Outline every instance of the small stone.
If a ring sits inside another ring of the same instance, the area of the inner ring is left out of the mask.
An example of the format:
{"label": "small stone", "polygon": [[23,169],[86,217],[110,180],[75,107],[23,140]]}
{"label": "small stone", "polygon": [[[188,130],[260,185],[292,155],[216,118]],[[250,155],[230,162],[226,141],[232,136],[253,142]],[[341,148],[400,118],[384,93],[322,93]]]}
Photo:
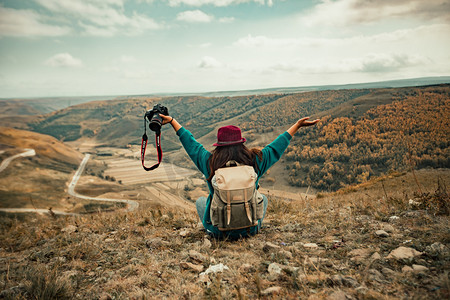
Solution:
{"label": "small stone", "polygon": [[374,252],[370,258],[371,261],[379,260],[381,259],[381,255],[377,252],[375,252],[375,254]]}
{"label": "small stone", "polygon": [[204,239],[203,242],[203,247],[207,249],[211,248],[212,246],[212,245],[209,239]]}
{"label": "small stone", "polygon": [[187,262],[182,262],[181,261],[180,266],[185,269],[190,270],[197,272],[202,272],[204,269],[203,265],[199,265]]}
{"label": "small stone", "polygon": [[60,232],[73,233],[77,231],[77,227],[73,225],[68,225],[68,226],[60,230],[62,231]]}
{"label": "small stone", "polygon": [[418,265],[414,264],[413,263],[412,268],[415,273],[428,272],[429,270],[428,268],[422,265]]}
{"label": "small stone", "polygon": [[282,289],[282,287],[278,286],[273,286],[268,288],[263,291],[262,290],[262,295],[266,296],[268,295],[272,295],[276,294],[275,295],[280,293]]}
{"label": "small stone", "polygon": [[194,250],[190,250],[189,253],[189,257],[193,260],[198,262],[203,263],[208,261],[208,258],[202,254]]}
{"label": "small stone", "polygon": [[426,247],[425,250],[426,253],[432,256],[442,255],[448,252],[448,248],[443,244],[439,242],[436,242],[431,245]]}
{"label": "small stone", "polygon": [[199,274],[201,275],[199,276],[203,275],[207,275],[211,273],[225,272],[223,271],[228,270],[229,270],[229,268],[221,263],[220,264],[214,265],[209,266],[207,270]]}
{"label": "small stone", "polygon": [[326,298],[328,300],[347,300],[347,296],[345,292],[341,291],[335,291]]}
{"label": "small stone", "polygon": [[188,234],[189,233],[187,229],[182,229],[181,231],[180,229],[179,235],[182,237],[186,237]]}
{"label": "small stone", "polygon": [[413,272],[413,269],[409,266],[405,266],[402,268],[402,272],[404,273]]}
{"label": "small stone", "polygon": [[268,243],[265,243],[263,247],[263,251],[267,253],[267,252],[271,252],[271,251],[280,249],[281,247],[270,242],[266,242]]}
{"label": "small stone", "polygon": [[312,249],[317,249],[318,247],[319,246],[315,243],[305,243],[307,244],[303,244],[304,249],[305,248]]}
{"label": "small stone", "polygon": [[394,222],[400,219],[398,216],[393,216],[389,217],[389,222]]}
{"label": "small stone", "polygon": [[268,267],[268,273],[271,275],[277,275],[281,274],[282,270],[282,268],[279,264],[275,263],[271,263]]}
{"label": "small stone", "polygon": [[390,252],[390,253],[386,258],[390,259],[391,258],[399,260],[400,259],[409,259],[422,255],[422,252],[420,252],[412,248],[406,247],[401,246],[394,250]]}
{"label": "small stone", "polygon": [[365,248],[363,249],[355,249],[346,254],[352,258],[350,260],[356,263],[360,263],[366,259],[372,254],[373,250],[374,249]]}
{"label": "small stone", "polygon": [[165,214],[161,216],[161,221],[166,222],[170,221],[171,220],[169,216]]}
{"label": "small stone", "polygon": [[382,230],[378,230],[375,232],[375,236],[376,235],[379,237],[389,237],[389,235],[386,231]]}
{"label": "small stone", "polygon": [[109,243],[114,242],[114,239],[112,238],[108,238],[104,240],[104,242]]}
{"label": "small stone", "polygon": [[393,233],[395,230],[393,226],[389,224],[385,223],[382,227],[383,227],[382,229],[389,233]]}

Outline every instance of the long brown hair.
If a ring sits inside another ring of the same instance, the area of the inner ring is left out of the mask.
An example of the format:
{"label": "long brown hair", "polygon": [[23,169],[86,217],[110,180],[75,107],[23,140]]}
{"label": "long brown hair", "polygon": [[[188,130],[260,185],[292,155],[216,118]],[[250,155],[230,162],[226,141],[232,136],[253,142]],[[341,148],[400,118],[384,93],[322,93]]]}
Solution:
{"label": "long brown hair", "polygon": [[253,166],[257,173],[258,169],[255,159],[256,155],[262,161],[262,153],[260,149],[254,148],[250,149],[246,147],[243,143],[234,145],[226,146],[220,146],[215,148],[212,152],[212,154],[209,160],[210,174],[209,178],[206,180],[210,181],[214,175],[217,169],[225,167],[227,162],[231,160],[234,160],[240,164]]}

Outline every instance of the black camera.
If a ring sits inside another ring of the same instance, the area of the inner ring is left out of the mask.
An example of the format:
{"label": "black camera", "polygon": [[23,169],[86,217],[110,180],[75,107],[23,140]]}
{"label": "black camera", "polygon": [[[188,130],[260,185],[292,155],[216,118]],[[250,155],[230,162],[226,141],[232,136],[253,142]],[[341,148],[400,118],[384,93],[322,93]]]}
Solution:
{"label": "black camera", "polygon": [[152,109],[147,111],[145,115],[145,118],[147,118],[149,122],[149,127],[152,131],[159,132],[160,132],[162,124],[162,119],[160,115],[158,114],[162,114],[167,116],[169,115],[167,107],[164,106],[160,104],[156,104]]}

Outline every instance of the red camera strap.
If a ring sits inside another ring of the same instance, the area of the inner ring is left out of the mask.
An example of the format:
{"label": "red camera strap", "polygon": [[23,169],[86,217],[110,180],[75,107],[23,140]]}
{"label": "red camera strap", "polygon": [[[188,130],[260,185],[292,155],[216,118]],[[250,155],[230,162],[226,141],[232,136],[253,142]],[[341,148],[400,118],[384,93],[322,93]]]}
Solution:
{"label": "red camera strap", "polygon": [[151,167],[147,167],[144,165],[145,153],[147,145],[148,139],[148,138],[145,132],[143,136],[142,135],[141,150],[141,160],[143,168],[147,171],[150,171],[157,168],[160,164],[162,159],[163,153],[161,148],[160,139],[161,134],[162,133],[159,132],[155,133],[155,141],[157,150],[158,162],[152,166]]}

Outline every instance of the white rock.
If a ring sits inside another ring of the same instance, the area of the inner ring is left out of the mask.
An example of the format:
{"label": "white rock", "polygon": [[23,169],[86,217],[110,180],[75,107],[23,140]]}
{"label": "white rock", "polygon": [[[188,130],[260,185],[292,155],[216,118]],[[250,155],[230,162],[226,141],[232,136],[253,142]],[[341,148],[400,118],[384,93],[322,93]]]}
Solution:
{"label": "white rock", "polygon": [[73,225],[68,225],[68,226],[60,230],[62,231],[60,232],[73,233],[77,231],[77,227]]}
{"label": "white rock", "polygon": [[262,295],[266,295],[279,294],[281,292],[282,288],[283,287],[277,286],[273,286],[268,288],[263,291],[262,290]]}
{"label": "white rock", "polygon": [[382,230],[378,230],[374,233],[378,236],[381,237],[389,237],[389,235],[386,231]]}
{"label": "white rock", "polygon": [[270,242],[268,242],[264,244],[263,249],[264,252],[271,252],[271,251],[280,249],[281,247]]}
{"label": "white rock", "polygon": [[377,252],[373,253],[370,259],[370,260],[375,261],[375,260],[379,260],[381,259],[381,255]]}
{"label": "white rock", "polygon": [[418,265],[414,264],[412,266],[413,271],[416,273],[426,272],[430,270],[426,267],[422,265]]}
{"label": "white rock", "polygon": [[400,218],[397,216],[391,216],[390,218],[389,216],[389,221],[392,222],[394,222],[398,220]]}
{"label": "white rock", "polygon": [[319,246],[315,243],[305,243],[307,244],[303,244],[303,247],[311,249],[317,249],[318,247]]}
{"label": "white rock", "polygon": [[391,259],[389,258],[398,259],[407,259],[414,258],[414,257],[422,255],[422,252],[420,252],[412,248],[406,247],[401,246],[394,250],[390,252],[390,253],[386,258]]}
{"label": "white rock", "polygon": [[204,239],[203,243],[203,247],[207,249],[211,248],[212,244],[211,243],[208,239]]}
{"label": "white rock", "polygon": [[229,268],[221,263],[214,265],[209,266],[207,270],[201,273],[200,272],[200,276],[205,275],[212,273],[224,272],[225,270],[229,270]]}
{"label": "white rock", "polygon": [[275,263],[271,263],[268,267],[268,273],[271,275],[277,275],[281,274],[282,270],[282,268],[279,264]]}

